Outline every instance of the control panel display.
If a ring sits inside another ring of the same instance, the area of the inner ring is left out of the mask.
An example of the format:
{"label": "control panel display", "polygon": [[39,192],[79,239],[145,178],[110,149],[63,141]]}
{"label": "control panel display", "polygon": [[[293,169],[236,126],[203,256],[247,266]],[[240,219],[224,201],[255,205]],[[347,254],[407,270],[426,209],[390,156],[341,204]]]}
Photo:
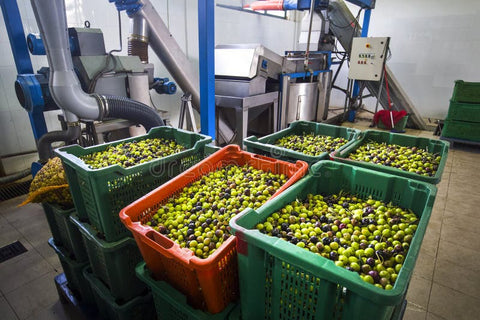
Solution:
{"label": "control panel display", "polygon": [[380,81],[382,73],[382,70],[387,51],[389,39],[388,37],[358,37],[353,38],[352,47],[350,58],[350,65],[348,77],[351,79],[361,80]]}

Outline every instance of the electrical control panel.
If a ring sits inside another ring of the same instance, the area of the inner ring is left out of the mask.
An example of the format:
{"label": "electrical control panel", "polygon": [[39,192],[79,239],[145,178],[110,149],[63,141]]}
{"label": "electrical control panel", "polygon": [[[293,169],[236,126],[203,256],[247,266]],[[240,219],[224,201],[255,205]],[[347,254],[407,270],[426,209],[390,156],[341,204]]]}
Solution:
{"label": "electrical control panel", "polygon": [[389,39],[388,37],[358,37],[353,38],[350,59],[350,64],[348,77],[351,79],[361,80],[380,81],[388,47]]}

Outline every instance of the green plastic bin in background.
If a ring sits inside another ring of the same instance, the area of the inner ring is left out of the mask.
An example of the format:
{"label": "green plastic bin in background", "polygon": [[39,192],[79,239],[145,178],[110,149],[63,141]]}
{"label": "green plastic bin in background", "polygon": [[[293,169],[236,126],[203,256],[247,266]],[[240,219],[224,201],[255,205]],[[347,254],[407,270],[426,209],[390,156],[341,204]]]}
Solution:
{"label": "green plastic bin in background", "polygon": [[[333,160],[342,162],[361,167],[405,177],[434,184],[439,183],[447,160],[449,146],[449,142],[439,140],[387,132],[374,130],[367,130],[361,133],[361,137],[343,150],[331,153],[330,156]],[[442,158],[435,175],[431,177],[421,175],[396,168],[367,162],[348,159],[349,154],[355,152],[360,146],[369,142],[369,141],[382,142],[389,144],[394,144],[402,146],[415,147],[425,149],[429,152],[440,155]]]}
{"label": "green plastic bin in background", "polygon": [[456,80],[452,96],[452,100],[456,102],[469,103],[480,103],[480,82],[466,82],[462,80]]}
{"label": "green plastic bin in background", "polygon": [[480,122],[471,122],[455,121],[445,120],[444,123],[441,134],[442,138],[453,138],[477,142],[480,142]]}
{"label": "green plastic bin in background", "polygon": [[115,242],[107,242],[96,236],[94,229],[87,223],[81,222],[77,216],[72,215],[71,220],[79,229],[82,234],[83,242],[87,251],[90,264],[94,275],[102,281],[110,291],[110,293],[118,302],[126,301],[144,293],[147,289],[144,283],[139,280],[135,274],[135,266],[143,259],[134,239],[129,236]]}
{"label": "green plastic bin in background", "polygon": [[[436,187],[430,184],[332,161],[322,161],[314,165],[310,174],[256,211],[247,209],[230,220],[230,225],[237,239],[241,310],[243,319],[269,319],[273,320],[292,319],[327,319],[390,320],[395,312],[401,308],[430,217],[436,194]],[[337,266],[330,260],[292,244],[282,239],[266,235],[255,229],[257,224],[296,199],[302,200],[309,194],[337,194],[342,191],[364,198],[372,197],[411,210],[420,217],[419,224],[395,284],[392,290],[381,289],[363,281],[358,274]]]}
{"label": "green plastic bin in background", "polygon": [[47,203],[42,203],[43,208],[52,234],[55,245],[60,246],[63,248],[67,256],[77,262],[84,262],[89,260],[83,243],[81,234],[77,227],[70,221],[70,215],[76,213],[75,208],[63,209],[58,205]]}
{"label": "green plastic bin in background", "polygon": [[[76,145],[59,148],[55,152],[62,160],[71,192],[79,218],[90,223],[102,233],[107,241],[115,241],[131,235],[121,222],[118,216],[121,209],[130,203],[136,200],[193,165],[204,159],[204,147],[213,140],[210,137],[203,135],[169,127],[157,127],[151,129],[148,134],[144,135],[86,148]],[[90,169],[79,157],[105,150],[107,147],[126,142],[145,140],[151,138],[164,138],[171,139],[184,146],[186,150],[169,156],[157,159],[127,168],[115,165],[99,169]]]}
{"label": "green plastic bin in background", "polygon": [[67,280],[67,284],[69,288],[80,301],[85,304],[95,306],[95,300],[90,285],[85,280],[83,273],[83,269],[88,266],[88,262],[78,262],[69,258],[67,253],[63,247],[56,245],[53,238],[48,239],[48,243],[54,250],[57,254],[59,258],[64,273]]}
{"label": "green plastic bin in background", "polygon": [[473,122],[480,123],[480,103],[477,104],[465,103],[450,101],[450,103],[446,120],[451,121],[458,121]]}
{"label": "green plastic bin in background", "polygon": [[158,320],[223,320],[230,319],[229,315],[236,304],[230,304],[221,312],[213,315],[207,312],[191,307],[187,302],[187,297],[172,287],[167,283],[163,281],[157,281],[153,278],[151,273],[147,268],[145,262],[142,262],[137,265],[136,270],[137,277],[143,281],[152,291],[156,311]]}
{"label": "green plastic bin in background", "polygon": [[348,139],[350,141],[337,150],[342,150],[352,143],[360,133],[360,130],[332,125],[305,121],[296,121],[291,123],[289,127],[277,132],[261,138],[257,138],[255,135],[244,139],[243,143],[247,147],[247,151],[254,153],[268,156],[274,158],[291,162],[295,162],[297,160],[302,160],[311,165],[321,160],[328,159],[329,153],[325,152],[317,156],[312,156],[296,151],[291,150],[286,148],[273,145],[277,140],[283,137],[295,134],[297,135],[308,134],[321,135]]}
{"label": "green plastic bin in background", "polygon": [[108,289],[101,280],[94,275],[89,267],[83,269],[84,276],[90,285],[100,314],[103,319],[114,320],[156,320],[153,304],[151,292],[147,292],[142,295],[137,296],[126,302],[120,303],[111,295]]}

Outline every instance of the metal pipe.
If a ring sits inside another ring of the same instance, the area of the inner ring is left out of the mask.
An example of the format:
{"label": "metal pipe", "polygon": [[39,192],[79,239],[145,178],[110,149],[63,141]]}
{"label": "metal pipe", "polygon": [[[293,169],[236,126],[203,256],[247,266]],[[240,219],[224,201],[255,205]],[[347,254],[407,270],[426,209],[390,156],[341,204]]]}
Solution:
{"label": "metal pipe", "polygon": [[139,0],[138,2],[141,6],[137,12],[133,16],[139,15],[144,18],[147,23],[149,28],[148,32],[149,44],[153,50],[163,63],[169,72],[183,91],[192,95],[192,99],[193,107],[200,112],[199,78],[192,65],[178,44],[169,31],[167,27],[149,0]]}
{"label": "metal pipe", "polygon": [[35,16],[45,47],[50,68],[50,87],[52,96],[55,102],[64,109],[68,110],[81,118],[92,119],[97,119],[101,118],[101,112],[97,100],[93,95],[89,95],[84,92],[74,72],[70,51],[69,44],[64,0],[50,0],[47,6],[43,0],[30,0]]}
{"label": "metal pipe", "polygon": [[311,0],[310,7],[310,17],[308,35],[307,42],[307,46],[305,55],[304,68],[306,71],[310,69],[308,66],[309,60],[310,48],[310,44],[312,28],[314,10],[314,0]]}
{"label": "metal pipe", "polygon": [[130,18],[130,35],[128,39],[128,55],[139,56],[142,63],[148,63],[148,41],[149,43],[148,34],[148,26],[145,20],[142,16],[136,15]]}
{"label": "metal pipe", "polygon": [[164,125],[163,119],[156,112],[144,104],[122,97],[106,96],[95,94],[88,94],[84,92],[74,71],[69,45],[64,0],[50,0],[46,6],[44,0],[30,0],[45,47],[50,68],[50,92],[57,105],[64,110],[66,121],[70,123],[76,123],[79,118],[91,120],[102,120],[108,116],[135,121],[143,125],[148,131],[151,127]]}

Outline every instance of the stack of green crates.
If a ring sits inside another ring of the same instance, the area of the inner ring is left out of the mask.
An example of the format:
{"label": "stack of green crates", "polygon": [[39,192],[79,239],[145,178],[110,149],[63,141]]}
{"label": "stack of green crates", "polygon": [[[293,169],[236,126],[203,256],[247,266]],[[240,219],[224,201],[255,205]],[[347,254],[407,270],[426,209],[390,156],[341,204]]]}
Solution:
{"label": "stack of green crates", "polygon": [[455,85],[447,116],[442,131],[442,138],[458,139],[476,142],[480,142],[480,82],[467,82],[460,80],[455,81]]}
{"label": "stack of green crates", "polygon": [[[130,232],[123,226],[118,215],[121,209],[205,158],[217,149],[206,145],[213,140],[208,136],[169,127],[158,127],[150,130],[149,134],[86,148],[75,145],[60,148],[54,151],[62,160],[76,209],[75,213],[70,215],[69,222],[74,225],[80,236],[79,241],[85,249],[87,261],[85,266],[77,268],[90,287],[101,316],[110,319],[149,319],[155,317],[151,292],[148,287],[136,276],[135,267],[143,258]],[[170,139],[185,147],[185,150],[175,154],[125,168],[118,165],[113,165],[99,169],[93,169],[84,163],[81,157],[121,143],[138,141],[155,138]]]}
{"label": "stack of green crates", "polygon": [[86,250],[83,244],[81,234],[77,227],[70,221],[70,216],[76,213],[75,208],[65,208],[53,203],[43,203],[42,205],[53,237],[48,240],[48,244],[52,247],[58,256],[67,282],[67,286],[77,301],[84,305],[95,306],[93,295],[90,286],[86,282],[83,276],[82,270],[89,264]]}

